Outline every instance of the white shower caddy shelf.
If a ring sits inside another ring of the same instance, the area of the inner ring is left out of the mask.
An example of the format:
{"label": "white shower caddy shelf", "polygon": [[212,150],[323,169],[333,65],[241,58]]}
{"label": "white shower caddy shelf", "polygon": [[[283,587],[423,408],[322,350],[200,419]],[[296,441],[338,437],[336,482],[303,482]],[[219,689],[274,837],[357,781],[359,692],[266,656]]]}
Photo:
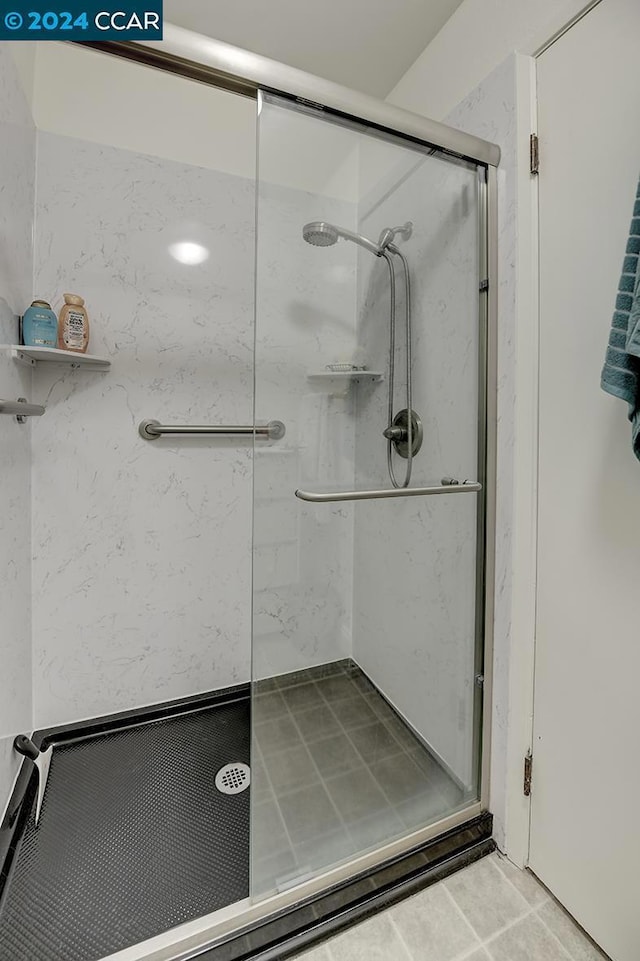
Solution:
{"label": "white shower caddy shelf", "polygon": [[16,362],[27,366],[34,367],[44,364],[62,366],[74,369],[82,369],[88,371],[106,371],[111,365],[111,361],[96,355],[75,353],[55,348],[37,347],[18,345],[8,345],[9,354]]}
{"label": "white shower caddy shelf", "polygon": [[307,378],[310,382],[343,384],[364,382],[378,382],[384,379],[383,373],[369,370],[359,370],[337,371],[323,370],[321,371],[312,371],[307,374]]}

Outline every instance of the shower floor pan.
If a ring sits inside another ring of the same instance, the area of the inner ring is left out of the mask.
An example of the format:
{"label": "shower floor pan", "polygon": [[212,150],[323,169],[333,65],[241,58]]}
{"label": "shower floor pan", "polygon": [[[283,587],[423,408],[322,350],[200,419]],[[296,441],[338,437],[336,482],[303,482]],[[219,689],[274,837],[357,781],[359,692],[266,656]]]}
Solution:
{"label": "shower floor pan", "polygon": [[[55,745],[40,823],[34,827],[35,778],[25,762],[9,810],[18,812],[10,828],[5,817],[0,839],[0,961],[95,961],[193,919],[207,915],[249,896],[250,793],[254,795],[253,859],[254,891],[260,892],[376,846],[465,806],[467,797],[353,661],[345,660],[259,682],[252,706],[249,684],[140,711],[42,732],[34,740]],[[489,814],[445,840],[432,842],[430,854],[416,853],[407,859],[406,872],[418,886],[430,883],[422,873],[455,870],[455,853],[460,849],[462,861],[487,853],[491,831]],[[388,886],[384,869],[376,881],[356,882],[338,898],[328,893],[327,913],[356,909],[363,891],[384,893]],[[278,939],[306,927],[304,907],[299,915],[278,923]],[[251,738],[250,709],[254,711],[256,739],[251,784],[247,789]],[[403,874],[396,864],[390,871],[394,885]],[[324,909],[319,905],[312,912],[316,927]],[[239,941],[238,958],[247,950]],[[263,938],[272,938],[267,924]]]}
{"label": "shower floor pan", "polygon": [[140,717],[123,720],[128,726],[95,734],[80,728],[55,733],[52,763],[39,824],[35,828],[32,799],[36,782],[30,782],[24,805],[31,812],[17,839],[0,906],[0,961],[93,961],[249,896],[249,790],[229,796],[214,788],[216,772],[228,762],[250,763],[250,702],[247,686],[239,697],[236,691],[214,704],[182,705],[179,713],[140,723]]}

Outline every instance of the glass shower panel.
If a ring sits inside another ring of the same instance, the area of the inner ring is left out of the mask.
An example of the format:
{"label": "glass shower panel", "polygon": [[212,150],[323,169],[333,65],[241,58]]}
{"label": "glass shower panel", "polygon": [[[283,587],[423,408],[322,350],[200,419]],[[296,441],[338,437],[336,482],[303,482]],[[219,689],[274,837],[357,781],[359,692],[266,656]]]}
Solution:
{"label": "glass shower panel", "polygon": [[[252,727],[252,895],[263,896],[443,818],[477,800],[479,787],[479,689],[475,682],[481,660],[477,557],[480,501],[477,493],[312,502],[295,495],[333,495],[351,491],[396,490],[406,483],[408,460],[396,451],[413,447],[409,489],[478,480],[482,451],[478,434],[481,356],[478,169],[355,125],[340,124],[275,98],[263,97],[258,123],[255,391],[255,415],[279,418],[287,425],[282,441],[255,444]],[[408,406],[407,381],[411,382],[411,437],[400,413]],[[410,378],[407,369],[407,345],[411,348]]]}

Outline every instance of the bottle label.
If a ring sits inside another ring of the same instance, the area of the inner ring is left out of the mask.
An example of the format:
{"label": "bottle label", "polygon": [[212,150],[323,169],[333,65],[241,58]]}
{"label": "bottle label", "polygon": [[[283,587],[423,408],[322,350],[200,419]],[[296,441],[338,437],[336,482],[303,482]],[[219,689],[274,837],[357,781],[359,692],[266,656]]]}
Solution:
{"label": "bottle label", "polygon": [[64,328],[63,339],[66,347],[77,348],[82,348],[84,345],[84,326],[85,318],[84,313],[69,308],[67,313]]}

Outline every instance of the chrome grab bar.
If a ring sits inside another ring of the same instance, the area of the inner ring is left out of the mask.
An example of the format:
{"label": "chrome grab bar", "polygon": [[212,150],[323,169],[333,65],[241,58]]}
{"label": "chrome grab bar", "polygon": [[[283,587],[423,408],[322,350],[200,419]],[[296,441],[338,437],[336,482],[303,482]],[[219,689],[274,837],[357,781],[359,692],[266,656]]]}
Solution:
{"label": "chrome grab bar", "polygon": [[295,490],[295,496],[304,501],[315,503],[321,503],[341,501],[353,501],[373,499],[407,497],[478,492],[482,490],[482,484],[475,482],[452,483],[448,482],[437,486],[408,488],[335,492],[324,493]]}
{"label": "chrome grab bar", "polygon": [[28,403],[25,398],[18,398],[17,401],[0,400],[0,414],[15,415],[18,419],[18,423],[24,423],[24,418],[32,416],[42,416],[45,412],[46,408],[42,405],[32,404]]}
{"label": "chrome grab bar", "polygon": [[146,440],[154,440],[166,435],[193,435],[202,436],[206,435],[223,436],[251,436],[271,440],[281,440],[285,434],[285,424],[275,419],[264,425],[243,425],[239,426],[205,425],[164,425],[153,419],[147,419],[140,423],[138,429],[141,437]]}

